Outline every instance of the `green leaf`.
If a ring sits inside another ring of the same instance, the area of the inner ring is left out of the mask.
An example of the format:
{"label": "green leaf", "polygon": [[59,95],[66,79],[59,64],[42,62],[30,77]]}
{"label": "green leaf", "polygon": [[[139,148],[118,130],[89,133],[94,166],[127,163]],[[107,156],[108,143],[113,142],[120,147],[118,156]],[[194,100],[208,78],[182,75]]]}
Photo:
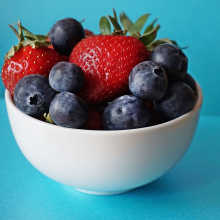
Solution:
{"label": "green leaf", "polygon": [[111,25],[109,21],[106,17],[101,17],[99,24],[99,28],[102,35],[110,35],[111,33]]}
{"label": "green leaf", "polygon": [[152,50],[157,46],[161,44],[166,43],[173,44],[177,46],[181,49],[185,49],[189,47],[188,46],[184,47],[179,47],[177,43],[176,41],[172,40],[171,40],[168,38],[161,38],[163,39],[159,39],[155,41],[151,44],[147,46],[148,51],[149,50]]}
{"label": "green leaf", "polygon": [[144,32],[144,34],[150,32],[154,29],[154,25],[158,19],[157,17],[150,25],[148,25]]}
{"label": "green leaf", "polygon": [[108,19],[109,18],[111,22],[114,27],[114,28],[116,31],[121,30],[122,30],[120,25],[119,24],[115,19],[116,18],[111,17],[113,16],[108,15]]}
{"label": "green leaf", "polygon": [[14,56],[15,52],[19,50],[19,49],[23,47],[23,46],[22,42],[19,42],[18,45],[14,46],[14,44],[12,47],[7,53],[4,58],[5,60],[8,59],[9,59]]}
{"label": "green leaf", "polygon": [[19,35],[21,39],[22,42],[24,39],[23,30],[22,32],[21,23],[18,19],[18,23],[17,26],[18,24],[18,29]]}
{"label": "green leaf", "polygon": [[42,40],[38,40],[34,42],[36,47],[47,47],[51,45],[51,43],[47,41]]}
{"label": "green leaf", "polygon": [[125,29],[125,31],[121,30],[117,30],[119,31],[115,31],[111,34],[116,35],[121,35],[125,36],[127,32]]}
{"label": "green leaf", "polygon": [[118,18],[116,13],[113,7],[113,12],[114,18],[118,23]]}
{"label": "green leaf", "polygon": [[8,26],[12,29],[19,41],[20,43],[21,39],[21,38],[17,30],[11,25]]}
{"label": "green leaf", "polygon": [[48,123],[55,124],[51,117],[49,113],[44,113],[44,117]]}
{"label": "green leaf", "polygon": [[129,33],[131,32],[129,32],[131,28],[133,25],[133,23],[127,16],[123,11],[120,15],[120,21],[124,29],[126,29]]}
{"label": "green leaf", "polygon": [[154,30],[141,36],[139,39],[142,43],[146,46],[152,43],[155,39],[157,35],[157,30],[156,29],[152,29]]}
{"label": "green leaf", "polygon": [[131,36],[139,39],[141,35],[139,32],[133,32],[131,35]]}
{"label": "green leaf", "polygon": [[10,59],[12,56],[13,58],[13,56],[15,53],[15,46],[13,45],[12,47],[7,53],[4,58],[6,61],[6,59]]}
{"label": "green leaf", "polygon": [[41,35],[35,35],[39,41],[40,40],[46,41],[48,37],[49,36]]}
{"label": "green leaf", "polygon": [[145,23],[147,20],[150,14],[144,14],[146,15],[142,15],[133,25],[129,31],[130,35],[131,34],[134,32],[141,32],[142,29],[145,24]]}
{"label": "green leaf", "polygon": [[40,47],[40,46],[43,47],[49,47],[47,46],[51,45],[51,43],[47,41],[41,40],[36,40],[34,41],[31,39],[29,40],[22,41],[22,45],[25,46],[29,45],[33,48]]}
{"label": "green leaf", "polygon": [[22,29],[25,36],[25,37],[29,37],[34,39],[37,40],[37,37],[32,33],[25,28],[21,25],[20,26]]}
{"label": "green leaf", "polygon": [[159,30],[161,26],[159,24],[153,29],[156,29],[158,31]]}
{"label": "green leaf", "polygon": [[168,43],[173,44],[171,40],[167,38],[161,38],[163,39],[159,39],[155,41],[146,47],[150,50],[152,50],[157,46],[164,43]]}
{"label": "green leaf", "polygon": [[33,48],[35,48],[36,44],[36,42],[32,40],[26,40],[22,42],[23,46],[25,46],[29,45]]}
{"label": "green leaf", "polygon": [[170,40],[172,44],[173,44],[177,46],[181,49],[186,49],[190,46],[181,47],[178,45],[176,41],[172,40]]}
{"label": "green leaf", "polygon": [[[52,44],[51,43],[45,40],[49,37],[42,35],[35,35],[33,34],[21,25],[21,23],[18,19],[18,23],[17,23],[10,25],[9,25],[12,29],[13,31],[16,35],[19,40],[19,42],[17,46],[13,46],[8,52],[4,58],[5,59],[12,58],[16,51],[17,51],[21,48],[26,46],[29,45],[33,48],[41,46],[47,47]],[[18,31],[12,26],[13,25],[17,25],[18,27]],[[107,17],[106,19],[108,20]]]}
{"label": "green leaf", "polygon": [[[114,18],[118,23],[118,18],[116,13],[113,7],[113,12]],[[113,33],[118,30],[114,29],[113,32]]]}
{"label": "green leaf", "polygon": [[29,36],[24,36],[27,40],[34,41],[37,39]]}
{"label": "green leaf", "polygon": [[173,40],[170,40],[173,44],[178,46],[177,42]]}

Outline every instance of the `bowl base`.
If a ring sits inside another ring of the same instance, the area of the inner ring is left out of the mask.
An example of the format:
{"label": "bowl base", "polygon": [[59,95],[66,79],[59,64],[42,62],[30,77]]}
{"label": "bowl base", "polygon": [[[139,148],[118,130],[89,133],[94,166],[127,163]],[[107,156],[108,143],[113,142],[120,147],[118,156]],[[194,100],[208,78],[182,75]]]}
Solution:
{"label": "bowl base", "polygon": [[84,193],[96,195],[113,195],[125,193],[131,190],[133,189],[119,191],[115,191],[105,192],[91,191],[81,189],[75,188],[77,190]]}

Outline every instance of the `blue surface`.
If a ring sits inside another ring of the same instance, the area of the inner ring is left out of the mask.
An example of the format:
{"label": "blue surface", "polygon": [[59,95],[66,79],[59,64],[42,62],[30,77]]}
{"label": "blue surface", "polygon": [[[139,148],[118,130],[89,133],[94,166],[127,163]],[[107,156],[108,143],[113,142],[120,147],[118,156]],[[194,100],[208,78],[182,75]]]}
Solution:
{"label": "blue surface", "polygon": [[100,17],[112,13],[113,6],[117,12],[125,11],[134,22],[142,14],[152,12],[149,22],[158,17],[158,22],[162,27],[159,31],[158,38],[167,37],[174,39],[182,46],[190,46],[185,52],[189,59],[189,71],[200,84],[204,93],[204,100],[202,114],[196,135],[189,150],[181,161],[168,173],[154,182],[124,194],[112,196],[96,196],[81,193],[69,187],[58,183],[46,177],[35,169],[24,157],[18,147],[12,134],[6,111],[4,99],[4,86],[0,81],[0,220],[21,220],[50,219],[54,220],[67,219],[92,219],[124,219],[128,220],[151,219],[194,219],[215,219],[220,219],[220,111],[219,107],[220,99],[220,76],[219,71],[220,45],[218,41],[220,37],[220,0],[204,1],[189,0],[181,1],[169,0],[165,1],[161,0],[140,0],[134,8],[134,1],[127,1],[113,0],[108,2],[99,0],[95,1],[47,0],[30,1],[26,0],[20,1],[8,0],[1,2],[0,13],[0,66],[4,65],[3,57],[13,44],[17,44],[17,40],[8,25],[16,22],[19,18],[23,25],[36,34],[46,34],[57,20],[67,17],[73,17],[79,20],[86,18],[83,26],[99,34],[98,23]]}
{"label": "blue surface", "polygon": [[35,169],[25,158],[19,149],[16,143],[11,130],[7,115],[4,99],[0,98],[0,188],[0,220],[20,220],[51,219],[55,220],[66,219],[86,219],[90,220],[107,219],[124,219],[128,220],[141,219],[176,219],[197,219],[204,220],[211,219],[215,220],[220,219],[220,146],[220,117],[208,116],[202,116],[194,139],[191,146],[186,154],[180,162],[169,172],[159,179],[147,185],[124,194],[109,196],[98,196],[81,193],[68,186],[63,185],[48,178]]}

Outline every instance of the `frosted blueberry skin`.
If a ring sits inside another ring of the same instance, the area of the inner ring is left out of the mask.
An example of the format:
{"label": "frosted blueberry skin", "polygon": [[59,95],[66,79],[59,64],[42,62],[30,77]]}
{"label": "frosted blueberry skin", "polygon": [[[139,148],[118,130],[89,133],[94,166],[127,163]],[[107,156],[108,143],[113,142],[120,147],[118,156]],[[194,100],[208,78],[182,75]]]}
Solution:
{"label": "frosted blueberry skin", "polygon": [[164,68],[168,76],[169,80],[173,80],[180,79],[184,78],[187,72],[188,66],[188,59],[186,56],[179,47],[169,44],[160,44],[153,49],[150,56],[150,60],[157,63]]}
{"label": "frosted blueberry skin", "polygon": [[78,92],[82,87],[84,82],[84,73],[82,69],[77,65],[73,63],[68,63],[70,62],[62,61],[64,62],[60,62],[54,65],[50,72],[49,77],[49,83],[52,88],[57,91],[60,92],[66,91],[74,93]]}
{"label": "frosted blueberry skin", "polygon": [[55,96],[51,102],[49,109],[49,112],[52,119],[57,125],[70,128],[83,128],[85,125],[87,121],[88,117],[88,108],[84,101],[80,98],[74,94],[69,92],[61,92]]}
{"label": "frosted blueberry skin", "polygon": [[24,77],[19,80],[15,87],[14,92],[14,102],[17,107],[23,112],[28,115],[36,117],[48,112],[50,103],[56,93],[56,91],[51,88],[49,84],[48,78],[42,75],[35,74],[31,74]]}
{"label": "frosted blueberry skin", "polygon": [[140,99],[153,101],[157,100],[161,98],[165,95],[167,88],[168,84],[168,80],[167,75],[165,71],[161,66],[154,62],[150,61],[144,61],[135,66],[132,70],[129,76],[129,88],[133,95],[134,95],[140,98]]}
{"label": "frosted blueberry skin", "polygon": [[185,83],[179,82],[174,82],[169,85],[168,88],[167,92],[163,98],[159,100],[154,102],[154,106],[158,116],[163,122],[172,120],[190,111],[194,106],[196,102],[196,98],[194,93],[192,89],[187,85]]}
{"label": "frosted blueberry skin", "polygon": [[69,56],[76,44],[84,38],[85,38],[85,32],[83,27],[80,22],[72,18],[66,18],[56,22],[52,27],[49,33],[50,42],[56,51],[63,55]]}
{"label": "frosted blueberry skin", "polygon": [[103,115],[103,120],[104,128],[107,130],[120,130],[133,129],[145,127],[150,125],[150,112],[148,108],[143,101],[136,97],[132,95],[125,95],[116,99],[109,103],[109,104],[105,109]]}

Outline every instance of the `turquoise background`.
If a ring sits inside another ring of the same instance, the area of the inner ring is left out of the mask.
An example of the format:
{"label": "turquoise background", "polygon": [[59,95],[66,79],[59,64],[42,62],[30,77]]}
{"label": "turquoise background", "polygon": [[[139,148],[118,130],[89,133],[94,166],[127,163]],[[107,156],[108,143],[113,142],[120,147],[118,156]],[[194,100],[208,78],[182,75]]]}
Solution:
{"label": "turquoise background", "polygon": [[[43,0],[34,1],[24,0],[22,1],[8,0],[6,1],[1,1],[0,16],[0,67],[4,62],[3,57],[13,44],[17,44],[17,39],[8,25],[15,23],[19,19],[26,28],[37,34],[46,34],[57,20],[67,17],[72,17],[81,20],[85,18],[84,27],[93,31],[99,33],[98,23],[101,16],[112,15],[113,6],[118,14],[123,11],[134,21],[141,15],[145,13],[151,13],[149,22],[156,18],[159,18],[157,23],[161,24],[161,28],[158,33],[158,38],[166,37],[176,40],[180,46],[190,46],[184,51],[189,59],[189,68],[188,72],[200,83],[204,93],[204,101],[202,113],[208,115],[220,115],[219,99],[220,89],[220,71],[219,67],[220,51],[220,45],[219,41],[220,37],[220,0],[202,0],[204,1],[188,0],[181,1],[173,0],[166,1],[160,0],[119,1],[121,0],[103,1],[99,0],[95,1],[51,0],[47,1]],[[0,84],[0,96],[4,96],[4,88],[2,82]]]}
{"label": "turquoise background", "polygon": [[19,19],[26,28],[37,34],[46,34],[57,20],[67,17],[73,17],[79,20],[85,19],[83,26],[99,34],[98,24],[100,16],[111,15],[113,6],[118,14],[123,10],[134,21],[141,15],[145,13],[151,13],[148,23],[158,17],[158,23],[162,26],[158,34],[158,38],[167,37],[174,39],[182,46],[190,46],[184,51],[189,59],[189,72],[200,84],[204,93],[204,101],[199,125],[193,141],[184,158],[170,171],[158,180],[124,194],[112,196],[97,196],[81,193],[68,186],[56,182],[46,177],[33,167],[22,154],[15,140],[8,120],[4,97],[4,87],[0,79],[0,220],[81,220],[112,220],[116,219],[135,220],[149,219],[164,220],[180,220],[184,219],[191,220],[215,220],[220,219],[220,113],[219,103],[220,85],[220,70],[219,66],[220,54],[220,0],[205,0],[201,1],[195,0],[146,0],[132,1],[126,0],[96,1],[52,0],[48,1],[44,0],[33,1],[27,0],[20,1],[12,0],[1,0],[0,15],[0,66],[4,65],[3,57],[13,44],[17,44],[17,39],[8,25],[15,23]]}

